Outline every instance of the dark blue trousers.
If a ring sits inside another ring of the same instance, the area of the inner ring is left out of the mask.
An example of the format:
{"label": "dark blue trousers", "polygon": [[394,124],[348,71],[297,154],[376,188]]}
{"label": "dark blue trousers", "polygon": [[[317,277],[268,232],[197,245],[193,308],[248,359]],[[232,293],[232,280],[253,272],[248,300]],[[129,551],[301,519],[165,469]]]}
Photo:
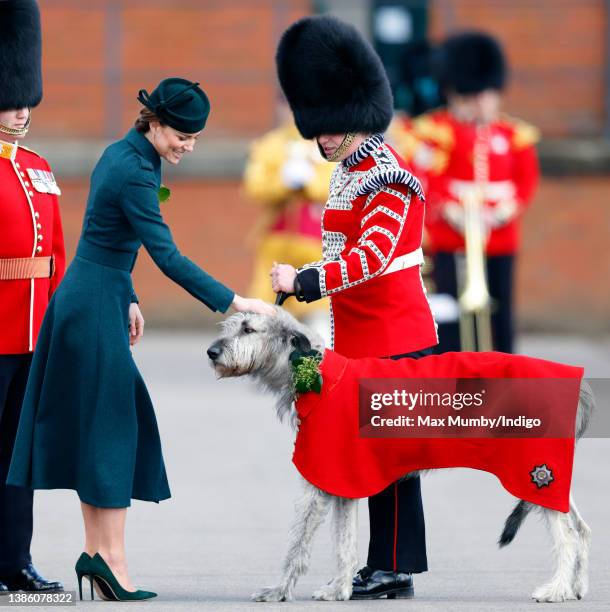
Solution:
{"label": "dark blue trousers", "polygon": [[[396,482],[368,500],[370,528],[370,536],[367,563],[369,567],[376,569],[409,573],[417,573],[428,571],[427,562],[425,532],[425,527],[420,478],[419,477]],[[426,349],[421,351],[390,357],[395,360],[405,357],[419,358],[431,354],[433,349]]]}
{"label": "dark blue trousers", "polygon": [[33,490],[5,485],[12,453],[32,357],[31,353],[22,355],[0,355],[0,578],[14,575],[31,561],[30,548],[33,526]]}

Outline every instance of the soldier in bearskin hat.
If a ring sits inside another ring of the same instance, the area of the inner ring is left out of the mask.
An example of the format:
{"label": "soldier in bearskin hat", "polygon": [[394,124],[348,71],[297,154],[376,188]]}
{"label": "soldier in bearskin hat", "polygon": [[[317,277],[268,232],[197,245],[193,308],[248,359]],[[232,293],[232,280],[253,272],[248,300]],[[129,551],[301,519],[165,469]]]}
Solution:
{"label": "soldier in bearskin hat", "polygon": [[[428,206],[426,225],[434,268],[433,274],[437,293],[456,300],[467,282],[464,266],[465,232],[463,200],[468,193],[480,194],[486,242],[485,246],[487,283],[492,302],[491,324],[494,350],[513,352],[513,281],[515,257],[519,247],[521,219],[534,194],[539,174],[535,145],[539,137],[538,130],[525,122],[501,113],[501,98],[507,79],[507,65],[504,53],[498,41],[487,33],[471,31],[452,35],[439,48],[436,63],[437,76],[448,101],[447,106],[403,123],[403,139],[396,138],[406,146],[400,152],[410,160],[425,186]],[[455,318],[439,325],[439,352],[461,350],[460,326]]]}
{"label": "soldier in bearskin hat", "polygon": [[62,584],[42,578],[32,565],[30,551],[33,523],[33,492],[27,488],[6,486],[6,480],[33,352],[44,313],[50,298],[62,277],[65,259],[63,237],[57,197],[60,192],[50,168],[44,158],[20,145],[19,141],[26,136],[31,120],[31,110],[42,98],[40,21],[37,3],[32,0],[0,0],[0,324],[2,331],[0,338],[0,591],[62,591]]}
{"label": "soldier in bearskin hat", "polygon": [[[378,56],[355,28],[331,16],[317,16],[299,20],[284,33],[277,50],[277,66],[280,83],[293,112],[298,129],[304,138],[315,139],[322,157],[338,163],[333,174],[322,223],[323,259],[296,270],[287,264],[275,265],[271,273],[273,291],[296,293],[297,299],[308,302],[330,296],[334,349],[347,357],[417,357],[428,354],[437,341],[435,325],[419,273],[423,260],[421,245],[425,199],[419,182],[396,152],[384,142],[384,135],[393,115],[393,100],[387,76]],[[412,573],[427,571],[423,512],[419,478],[395,483],[369,500],[370,540],[367,564],[354,578],[352,599],[413,596]]]}

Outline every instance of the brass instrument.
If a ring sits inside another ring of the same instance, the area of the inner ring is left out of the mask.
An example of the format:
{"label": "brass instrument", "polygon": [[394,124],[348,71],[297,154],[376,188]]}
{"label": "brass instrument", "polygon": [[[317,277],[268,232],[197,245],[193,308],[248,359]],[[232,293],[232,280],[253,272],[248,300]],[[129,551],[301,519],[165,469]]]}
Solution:
{"label": "brass instrument", "polygon": [[490,297],[487,284],[486,273],[486,262],[485,249],[487,238],[482,216],[483,200],[483,193],[481,188],[474,188],[465,192],[461,200],[464,211],[465,265],[466,282],[458,300],[460,308],[460,335],[462,351],[489,351],[493,350],[491,326]]}

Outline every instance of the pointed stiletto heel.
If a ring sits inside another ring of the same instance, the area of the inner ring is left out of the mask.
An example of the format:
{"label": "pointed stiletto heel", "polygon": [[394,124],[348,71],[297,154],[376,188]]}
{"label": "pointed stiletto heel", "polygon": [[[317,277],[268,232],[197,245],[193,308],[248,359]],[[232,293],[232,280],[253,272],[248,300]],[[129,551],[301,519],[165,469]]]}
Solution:
{"label": "pointed stiletto heel", "polygon": [[[87,553],[83,552],[77,561],[75,567],[75,571],[77,576],[79,589],[79,597],[82,602],[83,597],[82,592],[82,581],[83,577],[88,577],[91,581],[90,573],[90,569],[91,557]],[[91,587],[91,599],[93,599],[93,587]]]}
{"label": "pointed stiletto heel", "polygon": [[97,587],[110,599],[117,601],[137,601],[149,599],[157,596],[156,593],[142,590],[128,591],[123,588],[115,577],[111,570],[99,553],[98,553],[91,559],[90,568],[90,574]]}
{"label": "pointed stiletto heel", "polygon": [[78,582],[79,592],[79,598],[81,602],[83,598],[82,595],[82,581],[83,575],[77,573]]}

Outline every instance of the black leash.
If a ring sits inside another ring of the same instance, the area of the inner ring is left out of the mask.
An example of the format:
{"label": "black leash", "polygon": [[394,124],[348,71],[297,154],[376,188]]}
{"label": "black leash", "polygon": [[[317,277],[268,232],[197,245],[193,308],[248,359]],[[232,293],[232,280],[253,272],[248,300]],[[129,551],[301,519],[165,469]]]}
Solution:
{"label": "black leash", "polygon": [[277,293],[275,301],[275,305],[282,306],[285,301],[290,297],[294,295],[293,293],[289,293],[281,291]]}

